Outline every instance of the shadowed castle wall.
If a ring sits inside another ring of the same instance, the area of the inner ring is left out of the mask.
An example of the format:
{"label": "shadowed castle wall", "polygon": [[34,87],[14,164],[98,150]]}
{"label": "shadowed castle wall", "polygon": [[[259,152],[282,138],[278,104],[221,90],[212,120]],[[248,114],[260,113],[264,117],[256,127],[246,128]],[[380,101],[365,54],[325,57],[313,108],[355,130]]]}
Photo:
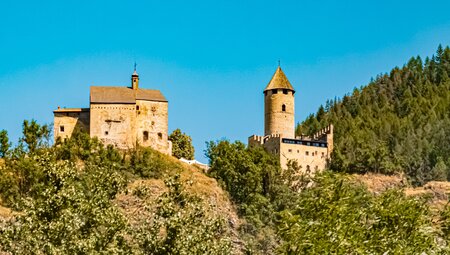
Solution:
{"label": "shadowed castle wall", "polygon": [[55,143],[59,136],[63,140],[71,137],[75,129],[82,131],[88,132],[90,127],[90,122],[89,109],[59,109],[54,111],[54,137]]}

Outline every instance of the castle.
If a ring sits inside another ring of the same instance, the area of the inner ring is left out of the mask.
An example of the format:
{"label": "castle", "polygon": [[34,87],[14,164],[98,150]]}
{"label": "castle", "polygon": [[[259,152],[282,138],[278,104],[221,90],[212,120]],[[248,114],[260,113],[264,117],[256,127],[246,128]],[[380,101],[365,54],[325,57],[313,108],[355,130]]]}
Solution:
{"label": "castle", "polygon": [[91,137],[98,137],[105,145],[112,145],[121,149],[129,149],[134,148],[138,145],[147,147],[151,147],[161,152],[171,155],[172,149],[172,145],[168,138],[168,102],[161,92],[157,90],[143,89],[139,88],[139,76],[135,70],[131,77],[131,87],[92,86],[90,89],[90,108],[59,108],[54,111],[54,134],[55,140],[69,138],[76,129],[89,133]]}
{"label": "castle", "polygon": [[287,169],[287,165],[290,160],[297,161],[303,172],[309,173],[319,170],[325,169],[331,153],[333,149],[333,126],[331,125],[311,136],[295,136],[295,119],[294,114],[295,110],[294,105],[295,101],[294,97],[295,91],[293,87],[280,67],[278,67],[271,80],[264,90],[264,136],[251,135],[248,139],[248,144],[250,147],[255,146],[262,146],[269,152],[279,157],[281,166]]}

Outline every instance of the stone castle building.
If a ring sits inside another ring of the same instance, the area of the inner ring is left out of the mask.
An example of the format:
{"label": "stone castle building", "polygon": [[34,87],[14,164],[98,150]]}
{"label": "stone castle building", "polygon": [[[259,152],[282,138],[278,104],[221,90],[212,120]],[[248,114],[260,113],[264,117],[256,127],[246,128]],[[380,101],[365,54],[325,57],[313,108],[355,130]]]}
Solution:
{"label": "stone castle building", "polygon": [[264,136],[253,135],[248,138],[248,146],[262,146],[269,152],[279,157],[281,166],[285,169],[289,160],[295,160],[301,167],[302,171],[309,172],[325,169],[329,158],[333,148],[333,127],[332,125],[318,132],[312,136],[295,136],[295,120],[294,116],[295,108],[294,109],[295,100],[294,96],[295,90],[280,67],[278,67],[271,80],[264,90]]}
{"label": "stone castle building", "polygon": [[159,151],[170,155],[172,150],[172,145],[168,138],[168,102],[161,92],[157,90],[143,89],[139,88],[139,76],[135,70],[131,77],[131,87],[92,86],[90,89],[90,108],[78,108],[62,109],[59,107],[54,112],[54,132],[55,142],[58,138],[63,139],[70,137],[76,128],[89,133],[91,137],[98,137],[105,145],[113,145],[120,149],[129,149],[134,148],[138,145],[148,147],[150,146]]}

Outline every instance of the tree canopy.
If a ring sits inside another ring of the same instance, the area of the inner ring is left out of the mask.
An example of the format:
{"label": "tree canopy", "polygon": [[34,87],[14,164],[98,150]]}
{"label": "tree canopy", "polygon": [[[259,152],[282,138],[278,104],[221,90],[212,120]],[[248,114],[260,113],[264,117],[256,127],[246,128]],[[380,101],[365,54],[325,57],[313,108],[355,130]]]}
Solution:
{"label": "tree canopy", "polygon": [[422,61],[421,57],[413,57],[401,68],[396,67],[388,74],[380,74],[366,86],[355,88],[351,94],[347,94],[341,99],[328,100],[324,106],[320,106],[316,114],[311,115],[296,128],[297,135],[302,134],[310,134],[330,124],[334,124],[334,151],[332,156],[331,169],[338,171],[357,173],[374,172],[388,174],[402,172],[406,173],[412,184],[419,185],[434,179],[449,179],[450,151],[450,82],[448,74],[450,73],[450,49],[439,46],[435,55]]}
{"label": "tree canopy", "polygon": [[194,152],[195,152],[194,148],[192,144],[192,138],[188,135],[184,133],[179,129],[176,129],[170,134],[169,139],[172,143],[172,155],[177,158],[184,158],[190,160],[194,159]]}

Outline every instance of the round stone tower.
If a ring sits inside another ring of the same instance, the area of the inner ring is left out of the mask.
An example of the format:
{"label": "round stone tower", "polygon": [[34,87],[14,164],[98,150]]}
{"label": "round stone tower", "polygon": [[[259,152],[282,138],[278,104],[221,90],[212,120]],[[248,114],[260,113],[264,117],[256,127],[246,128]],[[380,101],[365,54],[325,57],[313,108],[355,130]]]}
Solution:
{"label": "round stone tower", "polygon": [[264,91],[265,115],[265,135],[278,134],[285,138],[295,138],[294,99],[295,90],[280,67],[278,67],[270,82],[266,87]]}

